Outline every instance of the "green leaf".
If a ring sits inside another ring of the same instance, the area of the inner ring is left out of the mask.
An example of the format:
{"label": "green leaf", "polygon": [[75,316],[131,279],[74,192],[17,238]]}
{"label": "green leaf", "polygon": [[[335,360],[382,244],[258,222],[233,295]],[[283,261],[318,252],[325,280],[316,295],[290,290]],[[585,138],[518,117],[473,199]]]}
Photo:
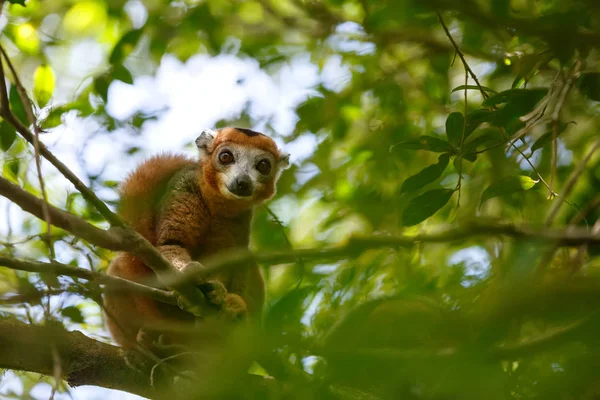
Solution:
{"label": "green leaf", "polygon": [[[552,141],[553,134],[552,129],[539,137],[534,143],[531,148],[532,153],[548,144]],[[559,128],[557,134],[558,138],[565,130],[568,125],[572,123],[575,124],[574,120],[567,123],[559,123]]]}
{"label": "green leaf", "polygon": [[531,148],[532,153],[541,148],[552,141],[552,131],[549,131],[540,136],[534,143]]}
{"label": "green leaf", "polygon": [[3,120],[0,124],[0,148],[4,151],[8,151],[14,142],[16,138],[16,129],[10,124]]}
{"label": "green leaf", "polygon": [[495,197],[518,192],[526,191],[532,188],[539,180],[534,180],[528,176],[518,175],[511,175],[503,178],[499,181],[492,184],[485,189],[481,197],[480,207],[488,200]]}
{"label": "green leaf", "polygon": [[108,180],[104,181],[104,186],[110,188],[116,188],[119,184],[119,182],[114,180]]}
{"label": "green leaf", "polygon": [[493,15],[502,16],[504,17],[509,15],[510,7],[510,1],[508,0],[495,0],[490,3],[492,16]]}
{"label": "green leaf", "polygon": [[416,174],[406,179],[402,185],[400,192],[403,193],[413,192],[438,179],[446,168],[449,162],[450,155],[446,153],[439,156],[438,163],[428,166]]}
{"label": "green leaf", "polygon": [[496,128],[484,128],[477,131],[478,132],[482,132],[471,138],[465,142],[464,147],[464,154],[475,152],[480,146],[484,146],[487,148],[505,142],[505,140],[500,131]]}
{"label": "green leaf", "polygon": [[291,342],[300,341],[303,335],[304,328],[302,324],[296,323],[301,319],[304,314],[305,310],[303,306],[308,298],[312,296],[317,290],[316,286],[310,284],[309,286],[299,287],[287,292],[268,307],[265,313],[264,326],[266,330],[272,334],[271,339],[276,341],[281,340],[288,345]]}
{"label": "green leaf", "polygon": [[25,109],[25,107],[21,100],[16,86],[12,84],[9,92],[9,96],[10,108],[15,116],[25,125],[29,127],[29,123]]}
{"label": "green leaf", "polygon": [[301,129],[305,129],[314,132],[319,131],[325,123],[326,115],[326,100],[322,97],[312,97],[297,107],[296,112],[298,116]]}
{"label": "green leaf", "polygon": [[118,65],[113,69],[112,76],[112,80],[119,80],[125,83],[129,84],[133,84],[133,79],[132,75],[129,70],[122,65]]}
{"label": "green leaf", "polygon": [[18,158],[14,158],[4,162],[2,171],[2,175],[13,183],[18,183],[18,177],[20,170],[20,162]]}
{"label": "green leaf", "polygon": [[41,123],[40,125],[42,129],[48,129],[53,128],[60,125],[62,122],[61,118],[64,113],[69,111],[74,108],[65,104],[61,106],[52,108],[45,119]]}
{"label": "green leaf", "polygon": [[18,177],[20,170],[21,165],[19,159],[15,158],[16,159],[12,159],[5,163],[5,165],[10,173],[15,177]]}
{"label": "green leaf", "polygon": [[585,95],[591,99],[595,101],[600,101],[600,73],[596,72],[591,73],[587,73],[582,75],[579,86],[581,92]]}
{"label": "green leaf", "polygon": [[47,65],[41,64],[36,70],[34,74],[34,81],[33,92],[34,98],[40,107],[44,107],[48,103],[52,96],[55,86],[55,78],[54,73],[51,67]]}
{"label": "green leaf", "polygon": [[94,80],[94,89],[99,96],[106,102],[107,100],[107,95],[110,84],[109,76],[106,74],[102,74],[104,75],[97,76]]}
{"label": "green leaf", "polygon": [[483,105],[487,107],[494,106],[504,103],[515,101],[518,102],[539,101],[547,91],[547,89],[510,89],[499,93],[484,100]]}
{"label": "green leaf", "polygon": [[462,113],[458,112],[452,112],[448,117],[445,124],[446,128],[446,133],[449,142],[459,148],[463,137],[463,133],[465,129],[464,121],[464,117]]}
{"label": "green leaf", "polygon": [[519,87],[524,85],[525,83],[525,78],[519,75],[517,75],[513,81],[511,85],[511,88],[519,88]]}
{"label": "green leaf", "polygon": [[474,162],[477,158],[477,154],[473,152],[467,153],[466,151],[463,155],[462,153],[462,158],[471,162]]}
{"label": "green leaf", "polygon": [[496,112],[485,109],[477,109],[479,110],[470,111],[467,115],[467,121],[465,135],[465,140],[469,137],[471,133],[483,123],[486,122],[492,122],[496,116]]}
{"label": "green leaf", "polygon": [[135,29],[128,32],[122,36],[115,46],[109,58],[110,65],[114,65],[122,63],[129,54],[133,51],[142,35],[143,30],[139,29]]}
{"label": "green leaf", "polygon": [[69,306],[62,309],[61,313],[64,317],[69,318],[72,322],[77,323],[84,323],[85,321],[80,309],[74,306]]}
{"label": "green leaf", "polygon": [[[471,90],[475,90],[480,91],[479,86],[475,85],[466,85],[466,89]],[[451,93],[457,92],[465,89],[465,85],[461,85],[457,87],[453,89],[452,89]],[[481,86],[482,89],[486,92],[494,93],[494,94],[498,92],[490,88],[485,86]]]}
{"label": "green leaf", "polygon": [[390,150],[400,149],[403,150],[425,150],[435,152],[449,152],[452,150],[450,144],[446,141],[435,137],[429,136],[421,136],[419,139],[403,142],[397,144],[392,146]]}
{"label": "green leaf", "polygon": [[25,0],[8,0],[9,3],[13,4],[17,4],[22,6],[25,7]]}
{"label": "green leaf", "polygon": [[547,50],[545,50],[539,53],[523,55],[517,58],[516,62],[517,70],[515,78],[510,88],[517,88],[528,82],[540,69],[551,61],[554,56],[552,52]]}
{"label": "green leaf", "polygon": [[451,189],[435,189],[426,192],[412,199],[407,206],[402,215],[402,226],[412,226],[417,224],[432,216],[447,203],[455,191]]}

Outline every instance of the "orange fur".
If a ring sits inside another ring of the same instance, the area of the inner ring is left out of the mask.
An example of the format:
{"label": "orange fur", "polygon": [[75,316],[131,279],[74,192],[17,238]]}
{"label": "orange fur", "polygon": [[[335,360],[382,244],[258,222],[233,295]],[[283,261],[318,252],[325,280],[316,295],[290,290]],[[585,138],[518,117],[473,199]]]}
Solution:
{"label": "orange fur", "polygon": [[196,165],[198,163],[184,156],[165,153],[154,156],[145,161],[133,172],[126,178],[120,188],[121,200],[119,208],[120,215],[137,231],[155,246],[156,240],[154,233],[154,223],[153,218],[156,213],[155,207],[157,199],[164,191],[169,180],[173,175],[184,167]]}
{"label": "orange fur", "polygon": [[235,128],[225,128],[220,131],[213,143],[213,149],[215,149],[223,143],[228,142],[236,143],[250,147],[260,148],[270,152],[279,160],[280,156],[280,153],[276,145],[272,139],[265,135],[261,134],[250,136],[241,132]]}

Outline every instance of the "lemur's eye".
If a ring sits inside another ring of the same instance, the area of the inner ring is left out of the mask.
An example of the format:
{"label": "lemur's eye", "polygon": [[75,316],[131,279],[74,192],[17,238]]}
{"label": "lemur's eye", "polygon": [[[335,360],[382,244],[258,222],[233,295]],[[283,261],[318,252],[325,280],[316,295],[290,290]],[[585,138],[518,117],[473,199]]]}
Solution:
{"label": "lemur's eye", "polygon": [[264,159],[260,161],[257,163],[256,168],[261,174],[266,175],[270,173],[271,169],[271,165],[269,161],[270,160]]}
{"label": "lemur's eye", "polygon": [[219,155],[219,161],[224,164],[229,164],[233,162],[234,160],[233,154],[230,151],[226,150],[224,151],[222,151]]}

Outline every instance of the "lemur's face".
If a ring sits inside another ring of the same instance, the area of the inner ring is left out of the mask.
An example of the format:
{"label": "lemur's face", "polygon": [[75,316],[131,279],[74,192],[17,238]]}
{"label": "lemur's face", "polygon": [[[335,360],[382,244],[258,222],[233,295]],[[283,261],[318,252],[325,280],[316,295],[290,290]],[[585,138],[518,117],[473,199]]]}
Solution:
{"label": "lemur's face", "polygon": [[209,168],[205,173],[211,185],[216,188],[225,199],[244,201],[255,204],[270,198],[275,194],[275,184],[282,170],[288,166],[288,155],[282,155],[270,138],[256,132],[235,128],[226,128],[215,133],[205,131],[196,141],[201,153],[201,157],[210,157],[210,163],[205,163],[205,168]]}

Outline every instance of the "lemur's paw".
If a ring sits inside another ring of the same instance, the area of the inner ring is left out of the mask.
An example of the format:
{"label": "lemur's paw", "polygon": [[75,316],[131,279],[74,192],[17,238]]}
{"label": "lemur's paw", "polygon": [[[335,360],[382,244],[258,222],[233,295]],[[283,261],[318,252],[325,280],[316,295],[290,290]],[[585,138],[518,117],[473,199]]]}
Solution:
{"label": "lemur's paw", "polygon": [[222,316],[229,320],[235,321],[239,321],[244,320],[247,314],[247,307],[246,303],[243,298],[236,294],[230,293],[226,295],[224,303],[222,307]]}
{"label": "lemur's paw", "polygon": [[[218,306],[222,305],[227,294],[227,290],[223,284],[216,280],[205,280],[207,281],[198,280],[194,282],[206,297],[209,303]],[[190,261],[185,267],[182,272],[185,274],[193,274],[201,271],[205,268],[202,264],[196,261]]]}
{"label": "lemur's paw", "polygon": [[171,339],[168,334],[162,334],[159,335],[157,339],[153,343],[153,347],[161,351],[175,354],[180,353],[188,352],[190,351],[188,347],[183,345],[179,344]]}
{"label": "lemur's paw", "polygon": [[153,333],[147,329],[143,327],[140,327],[137,333],[135,340],[137,344],[145,348],[151,348],[155,339],[155,335],[151,334]]}
{"label": "lemur's paw", "polygon": [[209,280],[198,285],[199,288],[206,297],[211,304],[219,306],[222,306],[226,299],[228,295],[227,289],[225,287],[222,283],[216,280]]}

